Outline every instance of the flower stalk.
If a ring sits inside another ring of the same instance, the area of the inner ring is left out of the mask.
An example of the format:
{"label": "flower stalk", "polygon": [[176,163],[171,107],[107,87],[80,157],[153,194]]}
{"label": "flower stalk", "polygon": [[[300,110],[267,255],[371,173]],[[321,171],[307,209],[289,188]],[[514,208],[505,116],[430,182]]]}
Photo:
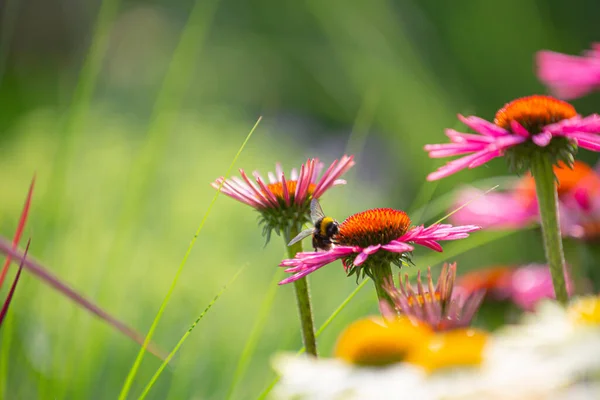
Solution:
{"label": "flower stalk", "polygon": [[373,266],[371,269],[372,278],[376,291],[379,302],[384,301],[388,303],[393,308],[394,303],[388,292],[385,288],[393,284],[393,277],[392,270],[391,266],[389,262],[382,262],[381,264]]}
{"label": "flower stalk", "polygon": [[542,152],[537,152],[532,155],[530,167],[535,183],[540,215],[545,253],[550,270],[556,298],[561,304],[567,304],[568,298],[565,277],[565,259],[558,215],[558,197],[553,169],[551,160]]}
{"label": "flower stalk", "polygon": [[[307,276],[302,278],[294,281],[294,285],[299,313],[302,337],[306,353],[317,357],[317,348],[313,317]],[[287,247],[289,258],[294,258],[296,254],[302,251],[302,244],[301,241]],[[289,236],[285,238],[286,244],[299,233],[299,229],[296,227],[292,227],[289,232]]]}

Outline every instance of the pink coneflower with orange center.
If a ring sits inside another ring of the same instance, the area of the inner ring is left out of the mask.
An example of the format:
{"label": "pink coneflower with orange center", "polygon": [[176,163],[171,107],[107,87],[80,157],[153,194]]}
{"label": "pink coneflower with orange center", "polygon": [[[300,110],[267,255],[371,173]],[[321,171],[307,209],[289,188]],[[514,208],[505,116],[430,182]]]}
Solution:
{"label": "pink coneflower with orange center", "polygon": [[[474,188],[467,188],[459,192],[455,202],[457,206],[467,204],[449,218],[456,224],[474,224],[493,229],[508,229],[523,228],[539,220],[539,209],[536,196],[534,180],[530,175],[526,175],[505,191],[482,196],[482,191]],[[600,174],[593,168],[581,161],[575,161],[572,170],[563,165],[555,166],[554,171],[557,181],[556,187],[558,196],[559,214],[561,229],[563,236],[586,240],[593,240],[600,237]]]}
{"label": "pink coneflower with orange center", "polygon": [[[486,292],[485,301],[499,301],[506,300],[526,311],[532,311],[538,302],[544,299],[555,298],[550,271],[547,265],[540,264],[532,264],[518,267],[496,266],[471,271],[459,277],[456,282],[456,291],[468,295],[482,290]],[[568,292],[572,293],[574,289],[569,274],[565,271]]]}
{"label": "pink coneflower with orange center", "polygon": [[427,227],[421,226],[411,227],[411,220],[404,211],[387,208],[378,208],[354,214],[339,224],[339,232],[332,237],[333,246],[328,251],[310,252],[303,252],[296,254],[295,258],[283,260],[279,266],[287,267],[286,272],[294,274],[279,283],[286,284],[297,280],[337,260],[341,260],[348,276],[356,274],[357,278],[368,276],[374,281],[376,289],[380,298],[388,297],[382,287],[384,281],[391,277],[391,263],[400,266],[410,261],[410,254],[414,249],[413,245],[418,244],[437,251],[443,251],[439,241],[463,239],[469,236],[469,233],[481,229],[475,225],[455,226],[444,224],[437,224]]}
{"label": "pink coneflower with orange center", "polygon": [[453,143],[445,144],[426,145],[425,149],[432,158],[461,157],[448,163],[426,178],[431,181],[446,177],[466,168],[473,168],[482,165],[495,158],[503,156],[508,160],[510,169],[519,173],[529,171],[534,179],[542,226],[544,246],[546,257],[552,273],[553,281],[558,300],[563,303],[567,303],[568,297],[563,274],[565,263],[558,213],[557,191],[554,183],[555,177],[553,167],[562,163],[569,167],[573,167],[575,154],[579,147],[594,151],[600,151],[600,116],[596,114],[585,117],[578,115],[574,107],[568,103],[548,96],[536,95],[513,100],[497,112],[493,123],[474,116],[465,118],[459,115],[459,119],[478,134],[461,133],[449,128],[446,133]]}
{"label": "pink coneflower with orange center", "polygon": [[538,52],[536,56],[537,66],[537,75],[541,82],[548,86],[551,92],[557,97],[565,99],[573,99],[584,95],[592,91],[600,89],[600,43],[594,43],[591,50],[585,52],[583,56],[574,56],[545,50]]}
{"label": "pink coneflower with orange center", "polygon": [[512,167],[518,171],[528,170],[533,153],[541,152],[555,164],[562,161],[568,165],[573,164],[573,155],[578,147],[600,152],[600,116],[594,114],[584,118],[578,115],[574,107],[568,103],[548,96],[535,95],[515,100],[507,104],[497,112],[493,123],[474,116],[466,117],[459,115],[458,119],[478,134],[471,134],[458,132],[452,129],[447,129],[446,134],[453,143],[426,145],[425,149],[431,158],[443,158],[461,155],[462,157],[448,163],[426,178],[431,181],[446,177],[466,168],[473,168],[480,166],[497,157],[507,156]]}
{"label": "pink coneflower with orange center", "polygon": [[334,186],[347,183],[339,178],[354,165],[353,156],[344,156],[339,160],[335,160],[321,176],[324,165],[317,159],[310,159],[300,167],[300,171],[292,169],[290,175],[286,176],[280,164],[276,164],[275,173],[269,172],[267,181],[256,171],[252,174],[254,179],[250,179],[243,169],[239,169],[241,177],[234,177],[227,179],[220,177],[211,184],[216,189],[222,186],[222,192],[230,197],[254,208],[262,215],[260,223],[264,225],[263,232],[268,241],[273,230],[278,234],[284,233],[288,237],[291,229],[300,229],[306,223],[310,223],[310,200],[319,198],[329,189]]}
{"label": "pink coneflower with orange center", "polygon": [[420,270],[418,274],[416,288],[411,285],[406,274],[404,283],[400,282],[399,287],[395,287],[392,281],[388,281],[384,288],[388,293],[393,302],[393,309],[385,302],[381,302],[380,306],[384,317],[391,319],[395,318],[399,315],[404,315],[410,319],[424,323],[431,327],[435,331],[441,331],[462,328],[469,326],[483,299],[486,289],[481,289],[467,293],[457,294],[453,291],[456,278],[456,264],[444,264],[436,285],[434,284],[430,267],[428,269],[426,282],[422,283]]}
{"label": "pink coneflower with orange center", "polygon": [[378,208],[357,213],[349,217],[339,225],[339,233],[332,238],[334,245],[329,251],[309,252],[298,253],[294,259],[287,259],[282,261],[280,266],[289,267],[284,271],[295,274],[279,283],[284,284],[292,282],[317,270],[334,261],[341,259],[348,276],[360,273],[372,276],[376,265],[383,263],[394,263],[400,267],[414,249],[413,244],[418,244],[441,252],[442,248],[438,241],[463,239],[469,236],[469,233],[481,229],[476,225],[454,226],[447,224],[437,224],[426,228],[422,226],[410,227],[411,221],[404,211],[387,208]]}

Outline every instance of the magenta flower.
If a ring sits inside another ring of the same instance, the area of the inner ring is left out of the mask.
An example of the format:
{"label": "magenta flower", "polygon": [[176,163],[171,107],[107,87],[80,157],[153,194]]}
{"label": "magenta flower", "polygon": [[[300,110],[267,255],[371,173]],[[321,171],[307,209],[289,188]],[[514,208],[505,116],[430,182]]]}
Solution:
{"label": "magenta flower", "polygon": [[570,99],[580,97],[592,91],[600,89],[600,42],[592,45],[592,50],[587,51],[583,56],[574,56],[548,51],[539,51],[536,56],[538,77],[550,90],[557,98]]}
{"label": "magenta flower", "polygon": [[[528,266],[519,268],[513,272],[511,282],[511,301],[526,311],[533,311],[537,303],[541,300],[550,298],[555,299],[555,293],[549,268],[545,265],[537,265],[533,264]],[[570,295],[573,293],[573,284],[567,273],[565,273],[566,282],[567,286],[567,290]]]}
{"label": "magenta flower", "polygon": [[470,233],[481,228],[473,225],[461,226],[454,226],[446,224],[438,224],[425,228],[424,226],[410,227],[411,221],[405,212],[388,208],[380,208],[360,212],[349,217],[339,225],[339,232],[332,238],[333,246],[329,251],[309,252],[303,252],[296,254],[295,258],[283,260],[279,266],[287,267],[286,272],[295,274],[279,282],[286,285],[315,271],[341,258],[348,277],[356,272],[358,280],[361,270],[364,275],[372,276],[372,269],[384,264],[393,263],[400,266],[409,259],[409,253],[413,251],[413,244],[418,244],[432,249],[436,251],[443,251],[438,241],[462,239],[468,237]]}
{"label": "magenta flower", "polygon": [[[486,228],[497,229],[518,229],[539,221],[539,211],[533,178],[528,175],[516,182],[510,190],[499,193],[492,193],[482,196],[483,192],[479,189],[469,188],[460,191],[454,203],[454,208],[465,205],[450,217],[454,224],[476,224]],[[572,169],[555,167],[554,172],[558,181],[557,187],[559,202],[559,213],[561,230],[563,235],[580,239],[591,239],[600,236],[600,174],[583,162],[575,161]]]}
{"label": "magenta flower", "polygon": [[[507,300],[517,305],[524,310],[532,311],[540,300],[555,297],[550,270],[547,265],[537,264],[532,264],[517,268],[504,266],[478,269],[459,277],[456,282],[455,291],[467,295],[484,291],[486,300]],[[564,274],[569,294],[574,290],[572,281],[565,270]]]}
{"label": "magenta flower", "polygon": [[573,106],[567,103],[548,96],[535,95],[518,99],[507,104],[496,114],[493,124],[475,116],[465,117],[459,114],[458,119],[478,134],[471,134],[458,132],[447,128],[446,133],[452,143],[426,145],[425,149],[433,159],[457,156],[461,157],[448,163],[426,177],[430,181],[437,180],[446,177],[466,168],[473,168],[480,166],[497,157],[507,156],[512,168],[521,171],[529,169],[529,165],[532,155],[541,151],[550,158],[553,164],[561,161],[571,166],[577,146],[594,151],[600,151],[600,116],[594,114],[584,118],[577,114]]}
{"label": "magenta flower", "polygon": [[412,287],[406,274],[404,284],[400,281],[399,289],[390,281],[384,287],[395,305],[393,310],[386,301],[381,301],[380,306],[382,314],[385,318],[393,320],[399,315],[404,315],[413,320],[417,320],[425,323],[435,330],[440,331],[465,327],[469,326],[482,301],[485,294],[485,290],[474,291],[463,295],[458,294],[453,291],[456,277],[456,264],[444,264],[436,286],[433,282],[430,268],[428,268],[427,281],[423,285],[420,270],[417,274],[417,284],[416,289]]}
{"label": "magenta flower", "polygon": [[311,200],[320,198],[329,188],[336,185],[345,184],[345,180],[338,179],[354,165],[353,156],[344,155],[339,161],[335,160],[319,178],[324,165],[317,159],[311,159],[301,166],[299,174],[297,169],[293,169],[287,179],[280,164],[276,164],[275,174],[268,172],[268,182],[257,171],[253,172],[254,181],[249,178],[242,168],[240,170],[241,178],[235,177],[228,179],[221,177],[211,184],[217,190],[222,184],[222,192],[232,198],[255,208],[261,215],[261,224],[264,224],[263,232],[268,240],[273,229],[279,234],[283,230],[289,237],[289,230],[293,227],[300,229],[305,223],[310,222],[309,209]]}

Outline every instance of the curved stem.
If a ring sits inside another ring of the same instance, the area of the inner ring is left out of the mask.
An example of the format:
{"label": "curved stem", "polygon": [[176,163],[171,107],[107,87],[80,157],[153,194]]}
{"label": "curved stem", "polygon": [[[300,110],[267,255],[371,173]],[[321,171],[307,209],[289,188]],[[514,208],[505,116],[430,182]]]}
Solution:
{"label": "curved stem", "polygon": [[390,296],[386,290],[385,291],[385,286],[391,282],[393,283],[393,278],[391,266],[389,263],[382,263],[382,264],[373,266],[371,269],[372,278],[377,294],[379,302],[383,300],[387,302],[393,309],[394,304]]}
{"label": "curved stem", "polygon": [[[306,352],[316,357],[317,355],[317,349],[316,340],[308,282],[306,277],[294,281],[295,290],[301,326],[301,331]],[[293,245],[288,247],[287,246],[289,258],[294,258],[297,253],[302,251],[302,246],[301,242],[298,242]],[[299,230],[296,228],[291,228],[288,238],[285,236],[286,244],[298,234]]]}
{"label": "curved stem", "polygon": [[555,182],[555,178],[551,161],[542,153],[536,153],[531,164],[531,172],[534,177],[541,221],[543,238],[546,257],[551,272],[553,285],[557,300],[561,303],[565,304],[568,300],[568,296],[565,279],[565,260],[558,216],[558,197]]}

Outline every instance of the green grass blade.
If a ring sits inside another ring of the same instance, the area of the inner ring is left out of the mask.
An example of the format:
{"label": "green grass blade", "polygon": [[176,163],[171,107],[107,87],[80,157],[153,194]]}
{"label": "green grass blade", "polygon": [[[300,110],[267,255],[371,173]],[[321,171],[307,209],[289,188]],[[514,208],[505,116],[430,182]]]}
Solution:
{"label": "green grass blade", "polygon": [[199,316],[192,324],[163,362],[143,391],[138,400],[143,400],[147,395],[163,371],[185,341],[192,331],[226,290],[237,278],[243,271],[247,267],[245,266],[239,269],[233,277],[215,296]]}
{"label": "green grass blade", "polygon": [[77,146],[76,140],[79,135],[85,131],[83,127],[87,115],[110,38],[109,31],[119,9],[120,0],[102,0],[91,39],[90,47],[81,70],[71,103],[69,112],[66,119],[63,133],[60,137],[60,141],[49,181],[49,187],[54,188],[50,192],[49,209],[54,210],[55,219],[60,218],[64,204],[60,196],[64,196],[65,190],[67,169]]}
{"label": "green grass blade", "polygon": [[248,365],[254,353],[258,341],[261,336],[266,324],[268,317],[276,296],[278,284],[282,270],[280,268],[276,268],[269,286],[267,293],[264,298],[260,308],[252,330],[245,344],[237,364],[235,372],[225,399],[230,399],[233,395],[238,384],[241,380],[245,373]]}
{"label": "green grass blade", "polygon": [[[146,346],[150,341],[173,292],[193,247],[221,191],[223,181],[216,192],[206,212],[203,217],[197,230],[193,237],[181,262],[169,289],[149,330],[143,345],[138,354],[121,390],[119,397],[120,400],[126,399],[138,369],[145,353]],[[246,137],[232,161],[227,171],[225,177],[229,176],[237,160],[263,117],[259,117],[255,124]]]}

